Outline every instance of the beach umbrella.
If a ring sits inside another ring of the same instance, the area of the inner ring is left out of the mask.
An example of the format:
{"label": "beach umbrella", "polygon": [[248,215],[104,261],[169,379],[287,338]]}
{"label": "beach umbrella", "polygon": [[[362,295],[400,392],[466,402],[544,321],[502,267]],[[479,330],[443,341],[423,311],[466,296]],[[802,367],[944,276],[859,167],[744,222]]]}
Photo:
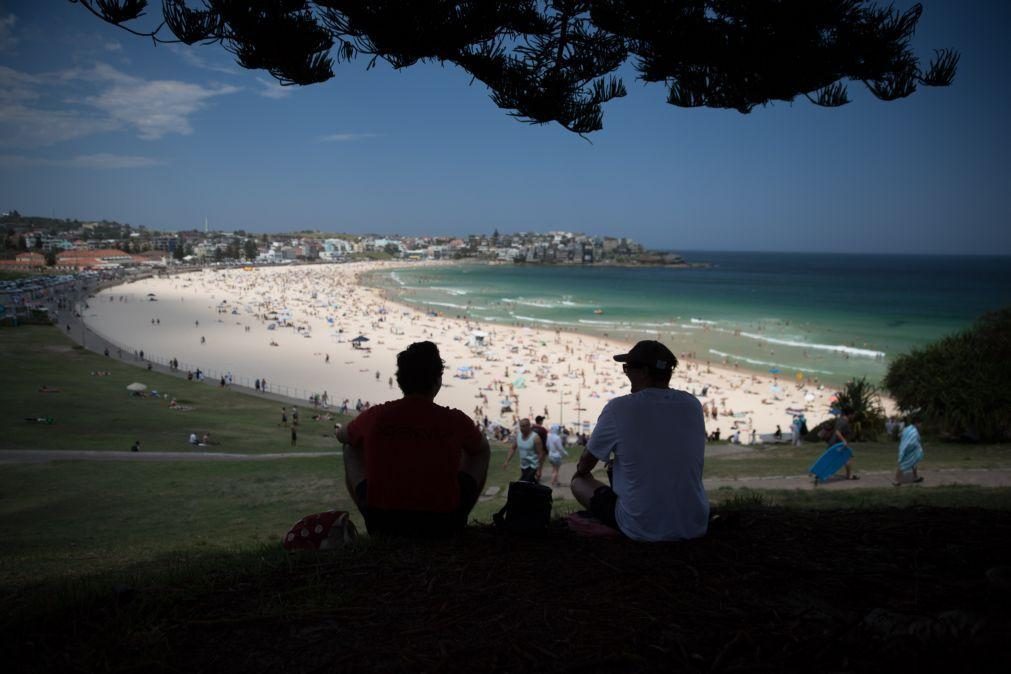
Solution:
{"label": "beach umbrella", "polygon": [[357,343],[371,341],[367,337],[363,335],[360,335],[350,341],[355,342],[359,342]]}
{"label": "beach umbrella", "polygon": [[148,388],[144,383],[135,382],[128,385],[126,389],[132,392],[138,392],[146,390]]}
{"label": "beach umbrella", "polygon": [[768,369],[769,374],[770,373],[774,374],[778,374],[782,371],[779,368],[775,367]]}
{"label": "beach umbrella", "polygon": [[815,398],[814,394],[810,393],[808,393],[804,396],[804,400],[808,402],[812,402]]}

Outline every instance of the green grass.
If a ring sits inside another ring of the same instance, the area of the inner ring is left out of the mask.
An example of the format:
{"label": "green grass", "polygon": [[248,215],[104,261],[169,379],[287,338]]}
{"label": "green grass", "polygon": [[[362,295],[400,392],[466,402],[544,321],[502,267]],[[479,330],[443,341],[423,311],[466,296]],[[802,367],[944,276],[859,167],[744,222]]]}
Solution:
{"label": "green grass", "polygon": [[[723,477],[793,475],[804,475],[812,463],[823,453],[825,448],[823,444],[808,443],[798,448],[788,445],[772,445],[749,452],[727,456],[707,457],[705,465],[705,477]],[[1002,469],[1011,468],[1011,447],[1004,445],[963,445],[926,440],[924,467],[931,469],[949,468]],[[884,443],[853,443],[854,465],[858,471],[895,471],[897,457],[897,442]]]}
{"label": "green grass", "polygon": [[[263,544],[277,545],[288,528],[304,515],[334,508],[352,511],[352,518],[363,532],[363,524],[344,488],[343,468],[339,456],[258,461],[224,462],[189,462],[62,461],[0,465],[0,584],[18,585],[35,581],[121,569],[163,558],[185,558],[196,552],[220,552],[254,548]],[[492,514],[502,506],[509,481],[516,478],[518,470],[501,468],[504,448],[498,447],[493,454],[487,485],[501,487],[500,495],[477,504],[471,518],[490,523]],[[558,501],[556,516],[576,510],[574,501]]]}
{"label": "green grass", "polygon": [[258,462],[113,462],[79,461],[8,465],[0,469],[0,581],[17,584],[40,578],[92,573],[192,551],[224,551],[266,544],[278,544],[283,533],[303,515],[332,508],[350,509],[337,456]]}
{"label": "green grass", "polygon": [[774,490],[724,487],[708,491],[709,500],[716,506],[731,509],[760,506],[792,508],[810,510],[904,508],[918,506],[950,508],[966,508],[975,507],[993,510],[1011,510],[1011,488],[988,488],[969,485],[951,485],[938,487],[925,488],[838,490]]}
{"label": "green grass", "polygon": [[[317,458],[238,462],[168,462],[64,461],[0,464],[0,585],[15,587],[62,578],[181,566],[193,559],[276,548],[283,533],[303,515],[332,508],[354,510],[344,487],[340,457],[322,456]],[[7,449],[81,449],[126,451],[135,439],[141,439],[144,451],[191,451],[185,440],[191,431],[209,431],[221,444],[215,450],[257,453],[290,451],[289,434],[277,424],[280,403],[144,370],[76,347],[55,327],[26,327],[0,330],[0,352],[5,360],[0,382],[0,421],[4,426],[0,450]],[[809,509],[923,505],[1008,509],[1011,490],[965,487],[889,490],[761,491],[718,489],[709,493],[714,502],[728,507],[761,504]],[[707,478],[803,474],[822,448],[819,444],[798,448],[779,446],[740,455],[709,458],[706,464]],[[927,442],[927,467],[1008,468],[1011,460],[1001,446],[964,446]],[[478,503],[472,517],[484,523],[503,505],[509,482],[519,476],[516,463],[504,470],[501,466],[506,447],[494,444],[487,485],[500,487],[499,495]],[[298,450],[338,450],[329,423],[312,423],[304,407]],[[857,470],[893,470],[895,458],[894,443],[856,445]],[[166,399],[131,398],[124,386],[138,380],[194,408],[186,413],[168,409]],[[578,509],[573,500],[556,501],[556,517]],[[53,426],[25,423],[25,416],[53,416]],[[60,393],[39,393],[42,384],[62,389]],[[105,378],[90,375],[98,369],[113,373]]]}
{"label": "green grass", "polygon": [[[291,451],[289,430],[279,425],[281,403],[166,374],[156,373],[76,347],[59,329],[45,325],[0,329],[0,350],[4,365],[0,374],[0,422],[5,430],[0,440],[0,449],[62,449],[126,451],[139,438],[143,451],[191,451],[187,442],[190,432],[211,433],[215,451],[264,453]],[[310,405],[301,408],[297,451],[334,451],[338,448],[332,434],[333,421],[312,422]],[[170,398],[132,397],[125,387],[132,382],[140,382],[190,408],[186,412],[168,408]],[[28,417],[53,417],[53,425],[25,422]],[[41,393],[41,386],[61,389],[59,393]],[[98,371],[109,371],[110,376],[92,376]]]}

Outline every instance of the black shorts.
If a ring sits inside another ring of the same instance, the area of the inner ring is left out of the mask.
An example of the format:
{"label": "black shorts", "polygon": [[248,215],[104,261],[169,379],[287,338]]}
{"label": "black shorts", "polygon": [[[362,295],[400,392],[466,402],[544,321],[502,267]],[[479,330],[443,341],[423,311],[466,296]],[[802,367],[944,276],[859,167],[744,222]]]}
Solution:
{"label": "black shorts", "polygon": [[590,510],[593,516],[599,520],[604,524],[620,532],[621,531],[616,521],[615,513],[618,497],[610,486],[604,485],[596,489],[590,501]]}
{"label": "black shorts", "polygon": [[389,510],[367,507],[367,481],[360,482],[355,489],[357,499],[369,533],[417,538],[439,538],[451,536],[463,530],[466,525],[470,513],[477,501],[479,495],[477,485],[473,477],[466,473],[458,472],[458,478],[460,497],[460,503],[454,511],[442,513],[436,512],[399,510]]}
{"label": "black shorts", "polygon": [[536,476],[537,468],[533,467],[528,468],[521,468],[521,473],[519,481],[524,482],[537,483],[538,481]]}

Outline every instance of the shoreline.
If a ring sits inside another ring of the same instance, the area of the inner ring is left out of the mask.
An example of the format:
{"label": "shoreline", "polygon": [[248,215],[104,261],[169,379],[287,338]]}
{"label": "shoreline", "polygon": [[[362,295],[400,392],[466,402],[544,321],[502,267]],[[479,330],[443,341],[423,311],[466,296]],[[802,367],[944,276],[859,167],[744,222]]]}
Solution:
{"label": "shoreline", "polygon": [[[711,320],[675,317],[658,327],[656,323],[618,319],[612,321],[610,315],[581,318],[551,319],[515,314],[521,307],[504,303],[503,309],[512,317],[511,321],[499,315],[487,317],[479,315],[471,306],[440,299],[418,299],[412,304],[407,298],[423,288],[411,286],[407,288],[384,284],[378,276],[360,283],[380,293],[390,301],[418,311],[433,311],[441,317],[469,320],[479,324],[512,327],[526,327],[551,333],[558,331],[632,344],[642,338],[651,338],[666,342],[683,362],[688,360],[736,374],[768,378],[769,373],[780,376],[770,378],[793,384],[789,373],[805,372],[804,383],[809,387],[840,388],[855,377],[866,376],[871,382],[876,381],[873,374],[849,374],[821,369],[832,365],[827,363],[820,367],[810,364],[783,363],[763,352],[729,353],[720,349],[740,350],[740,347],[718,345],[719,335],[749,338],[772,348],[804,348],[804,356],[829,352],[846,357],[884,359],[885,353],[854,344],[828,344],[801,342],[782,337],[762,334],[763,327],[743,327],[747,323],[739,323],[732,327],[717,325]],[[470,260],[444,260],[421,263],[428,267],[496,267],[505,264]],[[390,268],[381,270],[383,274],[416,270],[419,263],[407,264],[389,262]],[[379,270],[362,271],[358,276],[379,275]],[[607,267],[636,268],[632,266],[602,264],[596,266]],[[557,267],[583,268],[579,265],[545,265]],[[696,337],[716,333],[716,340]],[[692,335],[694,339],[678,339],[674,335]],[[595,326],[611,325],[607,329]]]}
{"label": "shoreline", "polygon": [[[91,330],[111,341],[146,352],[146,357],[179,358],[182,369],[198,367],[211,374],[231,372],[234,382],[252,386],[253,378],[266,378],[269,385],[294,385],[296,398],[326,391],[332,406],[347,397],[352,407],[358,398],[374,403],[397,398],[401,394],[392,381],[396,354],[412,341],[432,340],[438,344],[448,367],[437,403],[458,408],[475,419],[511,426],[517,417],[547,413],[547,424],[562,423],[575,431],[590,430],[607,399],[627,393],[627,383],[610,356],[627,350],[631,341],[570,331],[516,326],[431,314],[392,299],[387,291],[364,285],[361,274],[405,268],[403,263],[367,263],[243,269],[203,270],[181,275],[148,279],[100,291],[84,316]],[[802,387],[775,377],[682,359],[670,385],[696,394],[708,410],[717,407],[718,417],[707,416],[707,433],[719,428],[725,438],[735,426],[746,444],[752,428],[759,434],[771,434],[777,425],[788,435],[792,410],[804,410],[810,428],[828,416],[828,399],[835,389]],[[482,349],[466,345],[475,333],[485,333],[490,344]],[[353,349],[349,341],[357,335],[368,336],[370,349]]]}

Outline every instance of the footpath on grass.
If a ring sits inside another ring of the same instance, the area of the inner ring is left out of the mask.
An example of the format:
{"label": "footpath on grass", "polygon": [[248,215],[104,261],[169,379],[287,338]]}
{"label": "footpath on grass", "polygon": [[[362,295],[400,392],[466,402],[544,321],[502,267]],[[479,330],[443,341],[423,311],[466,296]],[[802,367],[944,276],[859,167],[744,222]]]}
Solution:
{"label": "footpath on grass", "polygon": [[[254,454],[214,452],[129,452],[37,449],[33,450],[5,450],[0,453],[0,463],[43,463],[53,461],[227,461],[231,462],[280,460],[298,458],[340,457],[343,452],[289,452]],[[729,488],[784,490],[848,490],[892,487],[894,473],[890,471],[858,472],[859,480],[847,480],[840,474],[816,485],[808,475],[747,476],[727,478],[704,478],[704,486],[708,491]],[[977,469],[952,468],[919,470],[922,482],[913,484],[907,475],[903,487],[925,488],[956,485],[965,485],[985,487],[1011,487],[1011,469]],[[568,486],[575,469],[575,463],[562,464],[560,474],[561,486],[553,489],[555,498],[572,498]]]}

